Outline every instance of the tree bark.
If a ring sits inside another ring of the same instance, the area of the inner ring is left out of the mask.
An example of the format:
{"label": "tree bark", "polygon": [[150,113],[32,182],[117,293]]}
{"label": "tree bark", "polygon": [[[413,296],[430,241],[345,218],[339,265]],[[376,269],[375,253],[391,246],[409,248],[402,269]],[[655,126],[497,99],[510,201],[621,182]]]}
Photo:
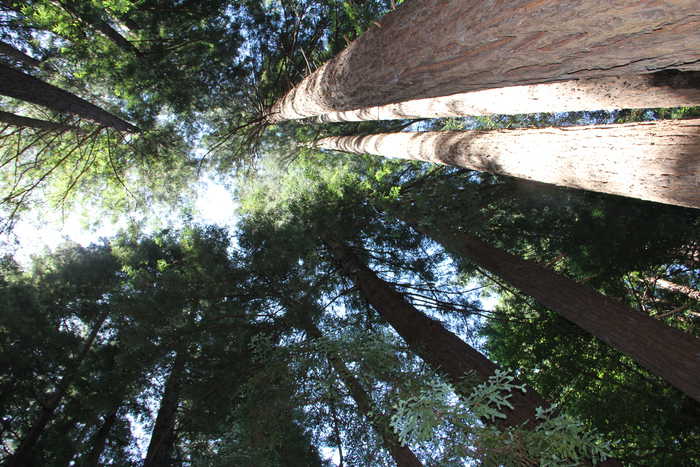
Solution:
{"label": "tree bark", "polygon": [[118,403],[107,415],[102,425],[95,435],[92,442],[93,447],[90,452],[79,465],[82,467],[100,467],[99,460],[105,448],[111,430],[116,420],[120,406]]}
{"label": "tree bark", "polygon": [[651,0],[642,2],[630,0],[575,0],[564,2],[557,0],[455,0],[451,1],[413,0],[384,16],[336,57],[310,75],[273,106],[270,118],[274,121],[306,117],[491,88],[535,84],[570,79],[628,75],[674,69],[687,71],[700,70],[700,21],[695,0]]}
{"label": "tree bark", "polygon": [[92,104],[70,93],[8,66],[0,63],[0,94],[17,99],[46,107],[60,113],[70,113],[120,131],[131,132],[139,132],[138,128]]}
{"label": "tree bark", "polygon": [[53,131],[77,131],[81,133],[82,129],[76,126],[67,125],[55,122],[20,116],[8,112],[0,111],[0,122],[19,127]]}
{"label": "tree bark", "polygon": [[664,279],[659,278],[655,279],[653,278],[648,278],[647,281],[655,286],[668,291],[682,294],[696,301],[700,301],[700,290],[695,289],[691,287],[675,283]]}
{"label": "tree bark", "polygon": [[7,57],[22,63],[27,66],[34,68],[41,68],[42,62],[26,54],[20,50],[9,44],[2,41],[0,41],[0,55]]}
{"label": "tree bark", "polygon": [[179,403],[180,391],[185,362],[185,351],[178,351],[166,384],[150,441],[143,467],[170,467],[172,463],[172,455],[176,439],[175,428]]}
{"label": "tree bark", "polygon": [[121,49],[126,52],[140,57],[141,52],[131,43],[105,21],[100,18],[96,12],[86,11],[85,7],[80,5],[80,3],[70,0],[53,0],[55,3],[87,25],[100,32]]}
{"label": "tree bark", "polygon": [[479,131],[398,133],[324,138],[317,142],[317,147],[362,154],[366,153],[452,165],[563,186],[700,209],[700,119],[694,120],[659,121],[613,125],[598,125],[557,128]]}
{"label": "tree bark", "polygon": [[93,327],[90,334],[85,342],[81,351],[74,361],[72,362],[73,370],[65,375],[61,380],[56,389],[47,399],[43,405],[39,416],[32,425],[17,449],[9,459],[5,467],[25,467],[30,464],[30,460],[35,446],[48,424],[54,417],[56,409],[65,396],[70,385],[77,375],[78,370],[92,346],[101,328],[108,316],[108,311],[104,311],[99,317]]}
{"label": "tree bark", "polygon": [[[352,249],[332,239],[325,239],[326,244],[337,262],[358,287],[361,294],[372,306],[397,332],[417,354],[437,371],[443,373],[454,386],[457,391],[467,396],[469,391],[464,392],[462,383],[465,375],[473,374],[481,381],[487,381],[499,367],[444,327],[442,324],[419,311],[388,283],[384,281],[360,261]],[[509,400],[514,406],[513,410],[503,409],[507,418],[496,423],[501,427],[516,427],[526,423],[531,429],[536,423],[536,409],[547,404],[533,389],[529,388],[525,393],[516,390],[512,392]]]}
{"label": "tree bark", "polygon": [[695,400],[700,401],[700,339],[665,324],[603,295],[592,288],[576,282],[534,262],[525,260],[494,247],[464,233],[454,233],[422,224],[402,210],[396,210],[395,214],[422,233],[442,244],[447,250],[462,256],[498,276],[545,307],[560,315],[636,361],[643,367],[662,378]]}
{"label": "tree bark", "polygon": [[322,122],[333,122],[456,117],[503,114],[507,115],[546,112],[561,112],[691,106],[700,104],[700,72],[660,72],[651,74],[571,80],[550,83],[490,89],[372,107],[356,110],[324,114],[317,118]]}
{"label": "tree bark", "polygon": [[[359,382],[349,370],[339,356],[331,352],[326,352],[326,357],[349,391],[361,414],[367,418],[380,436],[385,446],[396,463],[398,467],[421,467],[424,466],[408,446],[402,446],[396,434],[391,430],[383,416],[379,414],[369,396]],[[319,339],[323,337],[322,333],[309,317],[301,313],[302,327],[306,334],[313,339]]]}

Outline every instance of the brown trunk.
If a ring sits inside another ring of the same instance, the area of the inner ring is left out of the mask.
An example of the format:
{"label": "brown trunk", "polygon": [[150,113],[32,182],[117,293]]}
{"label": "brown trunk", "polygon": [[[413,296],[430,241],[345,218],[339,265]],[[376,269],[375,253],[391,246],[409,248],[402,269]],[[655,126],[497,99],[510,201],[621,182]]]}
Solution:
{"label": "brown trunk", "polygon": [[141,55],[140,51],[130,42],[126,39],[114,29],[105,21],[99,18],[95,12],[86,11],[79,3],[71,0],[53,0],[62,8],[89,26],[100,32],[113,42],[117,46],[124,51],[137,56]]}
{"label": "brown trunk", "polygon": [[468,115],[525,114],[544,112],[563,112],[688,106],[700,104],[700,72],[661,72],[652,74],[572,80],[550,83],[509,87],[483,90],[425,99],[421,99],[349,111],[329,113],[317,117],[320,122],[334,122],[403,119],[460,117]]}
{"label": "brown trunk", "polygon": [[322,138],[316,145],[321,148],[357,153],[366,153],[452,165],[573,188],[583,189],[700,209],[700,119],[694,120],[659,121],[616,125],[582,126],[558,128],[479,131],[398,133]]}
{"label": "brown trunk", "polygon": [[71,383],[77,375],[79,368],[92,346],[101,328],[108,316],[108,312],[104,311],[99,317],[92,329],[90,334],[84,344],[80,353],[72,363],[73,369],[70,373],[63,377],[55,391],[49,396],[43,405],[39,416],[32,425],[17,449],[7,462],[6,467],[23,467],[30,465],[30,461],[35,446],[40,437],[49,423],[54,417],[56,409],[63,399]]}
{"label": "brown trunk", "polygon": [[432,229],[419,223],[409,215],[397,211],[398,216],[421,232],[443,245],[446,249],[462,256],[498,276],[525,294],[532,297],[545,307],[555,312],[636,361],[642,366],[696,400],[700,401],[700,339],[665,324],[605,296],[590,287],[578,283],[534,262],[525,260],[494,247],[464,233],[447,233],[440,229]]}
{"label": "brown trunk", "polygon": [[[396,435],[387,424],[384,416],[380,415],[362,386],[339,357],[339,356],[331,352],[326,352],[326,357],[348,389],[359,410],[371,423],[374,428],[380,435],[385,446],[396,463],[398,467],[419,467],[423,465],[408,446],[402,446]],[[303,329],[310,338],[319,339],[323,337],[322,333],[309,317],[301,313]]]}
{"label": "brown trunk", "polygon": [[0,122],[19,127],[27,128],[31,128],[43,130],[70,131],[82,131],[79,127],[67,125],[55,122],[25,117],[2,111],[0,111]]}
{"label": "brown trunk", "polygon": [[691,287],[678,284],[673,282],[658,278],[659,279],[650,278],[646,279],[651,283],[658,287],[668,291],[682,294],[694,300],[700,301],[700,290],[695,289]]}
{"label": "brown trunk", "polygon": [[131,132],[138,132],[139,129],[117,117],[86,101],[70,93],[8,66],[0,63],[0,94],[10,97],[46,107],[60,113],[70,113],[120,131]]}
{"label": "brown trunk", "polygon": [[117,418],[118,411],[121,406],[117,405],[113,409],[106,417],[102,425],[94,437],[92,442],[93,446],[90,452],[79,465],[82,467],[100,467],[99,460],[105,448],[111,430]]}
{"label": "brown trunk", "polygon": [[0,55],[7,57],[22,63],[30,67],[39,68],[42,64],[42,62],[26,54],[20,50],[9,44],[2,41],[0,41]]}
{"label": "brown trunk", "polygon": [[292,119],[485,89],[534,84],[572,79],[627,75],[674,69],[689,71],[700,71],[700,19],[696,0],[650,0],[646,1],[620,0],[574,0],[563,2],[559,0],[456,0],[452,1],[412,0],[386,15],[338,55],[301,82],[272,108],[272,120]]}
{"label": "brown trunk", "polygon": [[[356,284],[361,294],[372,306],[396,331],[419,356],[437,371],[445,375],[459,392],[463,387],[462,382],[465,376],[473,374],[481,381],[487,381],[499,367],[467,344],[437,321],[420,312],[389,284],[380,278],[359,260],[351,248],[328,238],[326,243],[334,258],[347,274]],[[514,406],[513,410],[504,409],[507,418],[499,423],[500,427],[517,426],[526,423],[532,428],[536,422],[536,408],[546,406],[545,401],[532,389],[528,388],[527,392],[513,391],[509,400]]]}
{"label": "brown trunk", "polygon": [[172,455],[176,439],[175,429],[177,414],[177,409],[179,405],[179,395],[185,362],[185,355],[184,351],[178,351],[170,374],[166,383],[159,410],[154,426],[143,467],[170,467],[172,464]]}

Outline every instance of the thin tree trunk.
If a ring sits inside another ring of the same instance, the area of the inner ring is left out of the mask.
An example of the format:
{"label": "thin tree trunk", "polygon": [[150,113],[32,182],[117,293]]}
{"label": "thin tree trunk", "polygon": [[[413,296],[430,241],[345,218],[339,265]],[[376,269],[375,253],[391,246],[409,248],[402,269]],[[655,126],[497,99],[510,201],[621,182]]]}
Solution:
{"label": "thin tree trunk", "polygon": [[117,404],[107,415],[102,425],[94,437],[92,443],[93,446],[90,452],[80,463],[81,467],[100,467],[99,460],[105,448],[111,429],[116,421],[118,412],[120,408],[120,404]]}
{"label": "thin tree trunk", "polygon": [[362,154],[367,153],[457,166],[563,186],[700,209],[700,119],[690,120],[661,121],[612,125],[598,125],[557,128],[479,131],[398,133],[324,138],[317,142],[317,147]]}
{"label": "thin tree trunk", "polygon": [[[326,352],[326,357],[349,391],[361,414],[367,418],[380,436],[385,446],[396,463],[398,467],[419,467],[423,465],[408,446],[402,446],[396,434],[391,430],[383,416],[378,413],[369,396],[359,382],[349,370],[343,361],[334,352]],[[320,330],[307,315],[301,313],[303,329],[309,337],[320,340],[323,336]]]}
{"label": "thin tree trunk", "polygon": [[54,417],[56,409],[64,398],[69,387],[77,375],[79,368],[90,350],[101,328],[108,316],[108,311],[104,311],[99,317],[92,329],[90,334],[84,344],[80,353],[72,363],[73,370],[65,375],[61,380],[56,389],[47,399],[43,405],[39,416],[32,425],[17,449],[7,462],[6,467],[24,467],[30,464],[31,455],[37,442],[48,424]]}
{"label": "thin tree trunk", "polygon": [[82,129],[78,127],[59,123],[27,117],[25,117],[14,114],[8,112],[0,111],[0,121],[7,124],[18,127],[39,129],[44,130],[69,131],[82,131]]}
{"label": "thin tree trunk", "polygon": [[150,441],[143,467],[170,467],[172,463],[172,456],[176,439],[175,430],[181,383],[185,362],[185,351],[178,351],[166,384]]}
{"label": "thin tree trunk", "polygon": [[[465,376],[473,374],[481,381],[485,381],[496,373],[498,366],[467,344],[437,321],[428,317],[414,307],[398,292],[361,262],[352,249],[332,239],[325,239],[326,244],[337,262],[358,287],[361,294],[372,306],[397,332],[417,354],[437,371],[443,373],[458,391],[463,390],[462,382]],[[526,392],[513,391],[509,400],[514,406],[512,410],[504,409],[506,419],[497,423],[502,427],[517,427],[524,423],[531,428],[536,424],[536,409],[547,404],[533,389],[528,388]],[[463,394],[468,397],[468,392]]]}
{"label": "thin tree trunk", "polygon": [[325,114],[318,117],[320,122],[332,122],[457,117],[502,114],[510,115],[544,112],[562,112],[692,106],[700,103],[700,72],[660,72],[651,74],[584,79],[474,91],[446,96],[415,100],[355,110]]}
{"label": "thin tree trunk", "polygon": [[559,0],[456,1],[412,0],[382,18],[336,57],[310,75],[273,106],[270,118],[274,121],[306,117],[491,88],[536,84],[571,79],[629,75],[673,69],[688,71],[700,71],[700,19],[696,0],[651,0],[642,2],[630,0],[575,0],[563,2]]}
{"label": "thin tree trunk", "polygon": [[498,276],[525,294],[530,296],[544,306],[572,322],[614,348],[627,355],[643,366],[695,400],[700,401],[700,339],[665,324],[605,296],[591,288],[559,274],[537,263],[523,259],[488,245],[481,241],[464,233],[452,233],[422,224],[402,210],[395,210],[396,215],[422,233],[442,244],[447,250],[460,255]]}
{"label": "thin tree trunk", "polygon": [[67,113],[74,114],[120,131],[131,132],[139,132],[138,128],[92,104],[70,93],[8,66],[0,63],[0,94],[49,108],[60,113]]}
{"label": "thin tree trunk", "polygon": [[26,54],[20,50],[9,44],[2,41],[0,41],[0,55],[11,58],[24,64],[30,67],[37,68],[41,67],[42,62]]}
{"label": "thin tree trunk", "polygon": [[664,279],[658,278],[656,279],[652,278],[648,278],[647,281],[655,286],[668,291],[682,294],[694,300],[700,301],[700,290],[695,289],[691,287],[678,284]]}
{"label": "thin tree trunk", "polygon": [[109,39],[117,46],[124,51],[130,54],[137,56],[141,55],[140,51],[131,43],[105,21],[99,18],[96,12],[92,12],[86,11],[84,7],[77,2],[70,0],[52,0],[62,8],[76,17],[84,23],[89,26],[100,32]]}

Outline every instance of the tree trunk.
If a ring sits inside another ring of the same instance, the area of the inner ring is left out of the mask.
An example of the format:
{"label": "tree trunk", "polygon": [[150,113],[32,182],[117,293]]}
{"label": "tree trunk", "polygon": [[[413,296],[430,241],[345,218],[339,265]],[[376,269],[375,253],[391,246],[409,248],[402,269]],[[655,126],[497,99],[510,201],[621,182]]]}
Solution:
{"label": "tree trunk", "polygon": [[100,32],[114,43],[117,47],[130,54],[137,56],[141,55],[140,51],[131,43],[105,21],[100,18],[96,12],[86,11],[85,7],[80,5],[80,3],[70,0],[53,0],[62,8],[74,16],[87,25]]}
{"label": "tree trunk", "polygon": [[320,122],[332,122],[455,117],[503,114],[526,114],[542,112],[563,112],[689,106],[700,104],[700,72],[660,72],[652,74],[573,80],[533,85],[512,86],[503,88],[483,90],[372,107],[356,110],[325,114],[318,117]]}
{"label": "tree trunk", "polygon": [[70,385],[77,375],[78,370],[93,344],[101,328],[108,316],[108,312],[104,311],[99,317],[92,329],[90,334],[84,344],[80,353],[72,363],[73,369],[62,378],[55,391],[50,395],[42,406],[41,412],[39,416],[32,425],[17,449],[7,462],[6,467],[25,467],[30,464],[32,453],[36,444],[46,427],[53,418],[57,407],[63,399]]}
{"label": "tree trunk", "polygon": [[93,446],[90,452],[82,461],[79,465],[82,467],[100,467],[99,460],[106,446],[110,431],[116,421],[118,412],[120,406],[118,403],[107,415],[102,425],[94,437],[92,442]]}
{"label": "tree trunk", "polygon": [[139,132],[138,128],[86,101],[70,93],[8,66],[0,63],[0,94],[17,99],[43,106],[60,113],[70,113],[120,131],[131,132]]}
{"label": "tree trunk", "polygon": [[19,127],[53,131],[83,131],[79,127],[43,120],[25,117],[2,111],[0,111],[0,122]]}
{"label": "tree trunk", "polygon": [[[467,344],[437,321],[420,312],[389,284],[380,278],[360,261],[352,249],[331,239],[325,239],[326,244],[335,259],[347,276],[351,278],[359,289],[360,293],[372,306],[397,332],[407,343],[413,351],[437,371],[444,374],[457,391],[463,390],[462,382],[466,374],[473,374],[481,381],[485,381],[496,373],[498,366]],[[528,388],[527,392],[513,391],[509,400],[515,406],[512,410],[504,409],[506,419],[497,423],[502,427],[517,427],[524,423],[531,428],[536,424],[536,408],[546,406],[545,401],[532,389]],[[468,391],[464,395],[469,396]]]}
{"label": "tree trunk", "polygon": [[396,215],[422,233],[442,244],[447,250],[460,255],[498,276],[545,307],[560,315],[636,361],[643,366],[695,400],[700,401],[700,339],[665,324],[605,296],[591,288],[559,274],[534,262],[525,260],[494,247],[464,233],[450,233],[418,223],[415,218],[396,209]]}
{"label": "tree trunk", "polygon": [[577,188],[700,209],[700,119],[694,120],[661,121],[612,125],[598,125],[557,128],[479,131],[399,133],[324,138],[317,142],[317,147],[356,153],[366,153],[453,165],[573,188]]}
{"label": "tree trunk", "polygon": [[[359,382],[349,370],[339,356],[331,352],[327,352],[326,357],[340,377],[344,384],[348,389],[361,414],[368,419],[381,438],[385,446],[396,463],[398,467],[419,467],[423,465],[408,446],[402,446],[397,436],[390,428],[386,422],[385,417],[378,413],[369,396]],[[323,337],[322,333],[309,317],[301,313],[302,327],[308,336],[314,339],[319,339]]]}
{"label": "tree trunk", "polygon": [[20,50],[9,44],[2,41],[0,41],[0,55],[7,57],[22,63],[28,66],[34,68],[38,68],[42,66],[42,62],[26,54]]}
{"label": "tree trunk", "polygon": [[166,384],[150,441],[143,467],[170,467],[172,463],[172,456],[176,439],[175,429],[177,414],[177,409],[179,405],[179,396],[185,361],[185,351],[178,351],[171,371]]}
{"label": "tree trunk", "polygon": [[572,79],[627,75],[674,69],[689,71],[700,70],[700,22],[696,0],[652,1],[614,0],[603,2],[596,0],[519,0],[497,1],[456,0],[452,1],[412,0],[384,16],[336,57],[310,75],[273,106],[270,119],[275,121],[305,117],[492,88],[534,84]]}
{"label": "tree trunk", "polygon": [[700,301],[700,290],[695,289],[691,287],[679,284],[659,278],[656,279],[652,278],[648,278],[647,281],[655,286],[668,291],[682,294],[694,300]]}

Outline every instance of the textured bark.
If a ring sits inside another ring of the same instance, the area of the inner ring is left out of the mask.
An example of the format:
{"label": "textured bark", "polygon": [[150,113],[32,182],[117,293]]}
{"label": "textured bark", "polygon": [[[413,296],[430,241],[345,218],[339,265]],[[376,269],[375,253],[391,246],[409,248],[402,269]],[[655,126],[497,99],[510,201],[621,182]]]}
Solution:
{"label": "textured bark", "polygon": [[26,54],[20,50],[9,44],[2,41],[0,41],[0,55],[7,57],[22,63],[30,67],[37,68],[41,66],[42,62]]}
{"label": "textured bark", "polygon": [[79,464],[82,467],[100,467],[99,460],[105,448],[111,430],[117,418],[117,416],[120,406],[117,405],[108,413],[102,425],[93,438],[92,443],[93,446],[90,452]]}
{"label": "textured bark", "polygon": [[678,284],[664,279],[660,279],[649,278],[648,281],[658,287],[671,292],[679,293],[685,295],[689,298],[700,301],[700,290],[695,289],[691,287]]}
{"label": "textured bark", "polygon": [[[327,238],[326,243],[337,262],[358,287],[361,294],[372,306],[397,332],[417,354],[437,371],[443,373],[458,390],[465,374],[473,374],[481,381],[485,381],[494,374],[499,367],[444,327],[442,324],[419,311],[388,283],[384,281],[360,261],[351,248]],[[511,426],[516,427],[524,423],[530,427],[534,426],[536,419],[536,408],[546,406],[545,401],[532,389],[528,387],[527,392],[513,391],[509,400],[515,406],[513,410],[505,409],[506,419],[496,423],[503,428]]]}
{"label": "textured bark", "polygon": [[317,147],[356,153],[366,153],[446,164],[563,186],[700,209],[700,120],[674,120],[613,125],[581,126],[558,128],[481,131],[399,133],[362,136],[324,138],[317,142]]}
{"label": "textured bark", "polygon": [[350,111],[330,113],[317,117],[320,122],[334,122],[402,119],[459,117],[468,115],[525,114],[543,112],[564,112],[623,109],[691,106],[700,104],[700,72],[661,72],[652,74],[572,80],[550,83],[509,87],[483,90],[425,99],[420,99]]}
{"label": "textured bark", "polygon": [[52,0],[62,8],[89,26],[100,32],[113,42],[117,46],[125,52],[139,56],[141,55],[140,51],[131,43],[105,21],[101,19],[93,12],[86,11],[80,3],[70,0]]}
{"label": "textured bark", "polygon": [[98,319],[94,325],[81,351],[72,363],[73,370],[65,375],[61,380],[54,392],[49,396],[42,406],[41,412],[30,428],[17,449],[9,459],[5,467],[24,467],[31,464],[30,460],[36,444],[49,423],[54,418],[56,409],[64,398],[69,387],[77,375],[79,368],[87,355],[108,315],[105,311]]}
{"label": "textured bark", "polygon": [[420,224],[403,210],[395,213],[419,231],[439,242],[447,249],[466,258],[504,280],[545,307],[567,319],[614,348],[627,355],[643,366],[695,400],[700,401],[700,338],[671,327],[645,314],[637,312],[589,287],[574,281],[534,262],[525,260],[494,247],[464,233],[450,233]]}
{"label": "textured bark", "polygon": [[175,428],[181,383],[185,362],[185,352],[179,351],[176,356],[171,372],[166,383],[160,406],[151,437],[143,467],[170,467],[172,464],[172,455],[176,439]]}
{"label": "textured bark", "polygon": [[138,128],[92,104],[70,93],[8,66],[0,64],[0,94],[49,108],[60,113],[70,113],[120,131],[131,132],[139,132]]}
{"label": "textured bark", "polygon": [[[378,414],[369,396],[359,382],[349,370],[343,361],[336,355],[331,352],[327,352],[326,357],[348,389],[361,414],[369,420],[374,428],[381,437],[384,445],[390,453],[398,467],[419,467],[423,465],[408,446],[402,446],[398,438],[385,421],[383,416]],[[304,331],[313,339],[321,339],[323,336],[321,332],[308,316],[301,314],[304,318],[302,323]]]}
{"label": "textured bark", "polygon": [[643,0],[569,0],[412,0],[386,15],[338,55],[301,82],[271,109],[271,120],[292,119],[485,89],[534,84],[571,79],[629,75],[673,69],[688,71],[700,71],[700,19],[696,0]]}
{"label": "textured bark", "polygon": [[25,117],[2,111],[0,111],[0,122],[18,127],[39,129],[44,130],[67,131],[82,131],[79,127],[67,125],[55,122]]}

